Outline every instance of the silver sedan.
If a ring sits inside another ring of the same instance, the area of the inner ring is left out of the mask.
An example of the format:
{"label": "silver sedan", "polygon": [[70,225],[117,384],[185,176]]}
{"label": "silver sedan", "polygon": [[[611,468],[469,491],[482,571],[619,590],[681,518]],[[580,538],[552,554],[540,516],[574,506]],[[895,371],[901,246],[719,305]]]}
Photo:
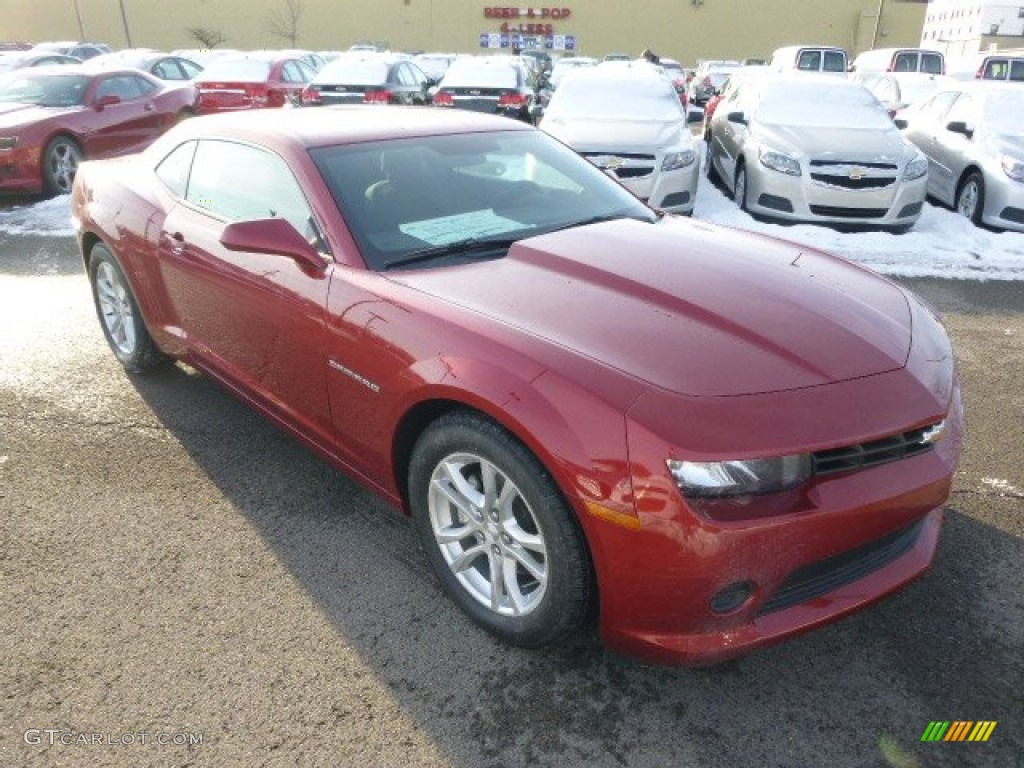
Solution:
{"label": "silver sedan", "polygon": [[861,85],[830,75],[751,73],[732,77],[710,121],[708,175],[723,182],[741,208],[766,217],[796,221],[868,225],[902,231],[912,226],[920,216],[925,198],[927,161],[920,151],[904,139],[879,101]]}
{"label": "silver sedan", "polygon": [[965,82],[943,88],[918,106],[901,113],[897,122],[905,128],[905,136],[925,153],[929,161],[928,193],[978,224],[984,224],[1004,229],[1024,231],[1024,88],[1019,83]]}

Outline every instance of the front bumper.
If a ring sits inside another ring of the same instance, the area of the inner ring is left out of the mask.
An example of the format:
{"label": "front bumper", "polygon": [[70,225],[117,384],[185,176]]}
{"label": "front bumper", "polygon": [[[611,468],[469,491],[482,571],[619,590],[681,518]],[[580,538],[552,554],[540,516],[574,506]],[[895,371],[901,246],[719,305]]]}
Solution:
{"label": "front bumper", "polygon": [[986,174],[985,204],[982,219],[985,224],[1002,229],[1024,232],[1024,183],[1014,181],[1002,173],[1000,168],[998,175]]}
{"label": "front bumper", "polygon": [[898,228],[913,225],[921,214],[926,195],[926,176],[910,181],[897,181],[890,187],[879,189],[844,189],[820,184],[810,179],[806,170],[802,176],[792,176],[763,167],[755,158],[747,164],[747,207],[751,213],[784,220],[841,224],[869,224],[874,226]]}
{"label": "front bumper", "polygon": [[11,150],[0,151],[0,193],[35,195],[41,193],[44,187],[42,178],[41,159],[41,153],[39,149],[17,147]]}
{"label": "front bumper", "polygon": [[[675,665],[706,665],[737,657],[824,625],[877,601],[924,574],[932,562],[962,442],[962,409],[958,387],[943,407],[912,384],[895,393],[891,382],[907,375],[898,371],[878,376],[866,386],[861,381],[832,385],[831,402],[850,402],[850,413],[836,418],[838,429],[856,434],[852,426],[870,421],[887,422],[895,412],[924,425],[946,416],[948,429],[945,438],[925,453],[869,468],[816,477],[774,514],[769,508],[781,494],[761,497],[733,519],[710,513],[680,495],[670,477],[655,466],[671,447],[663,438],[633,424],[629,437],[634,499],[638,521],[633,530],[607,524],[589,526],[601,591],[601,631],[607,646],[657,663]],[[750,404],[736,405],[741,398],[722,398],[733,402],[713,405],[713,409],[759,412],[772,403],[785,413],[793,413],[792,406],[817,395],[789,392],[777,398],[752,397]],[[722,610],[715,600],[737,585],[746,585],[750,594],[738,604]],[[859,405],[874,401],[889,394],[888,412],[866,417]],[[663,402],[647,407],[644,421],[663,408]],[[929,404],[908,408],[907,402],[929,400]],[[722,413],[707,416],[721,423]]]}

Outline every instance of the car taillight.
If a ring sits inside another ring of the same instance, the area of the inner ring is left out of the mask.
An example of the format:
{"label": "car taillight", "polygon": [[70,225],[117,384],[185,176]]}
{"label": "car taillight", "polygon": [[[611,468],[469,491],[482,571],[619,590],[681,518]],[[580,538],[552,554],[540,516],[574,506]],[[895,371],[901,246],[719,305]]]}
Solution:
{"label": "car taillight", "polygon": [[268,89],[264,86],[259,84],[246,85],[246,91],[253,105],[259,107],[268,105],[270,100]]}
{"label": "car taillight", "polygon": [[521,108],[525,106],[526,100],[524,95],[520,93],[505,93],[500,96],[498,102],[498,108]]}
{"label": "car taillight", "polygon": [[364,95],[364,103],[377,104],[389,104],[392,99],[392,94],[385,90],[377,90],[375,91],[366,91]]}
{"label": "car taillight", "polygon": [[984,74],[985,66],[986,65],[982,64],[977,71],[975,75],[975,79],[984,79]]}
{"label": "car taillight", "polygon": [[437,92],[433,98],[433,103],[435,106],[450,107],[454,107],[454,101],[452,93],[442,92]]}
{"label": "car taillight", "polygon": [[322,100],[319,89],[308,84],[303,90],[301,94],[301,103],[304,105],[322,105]]}

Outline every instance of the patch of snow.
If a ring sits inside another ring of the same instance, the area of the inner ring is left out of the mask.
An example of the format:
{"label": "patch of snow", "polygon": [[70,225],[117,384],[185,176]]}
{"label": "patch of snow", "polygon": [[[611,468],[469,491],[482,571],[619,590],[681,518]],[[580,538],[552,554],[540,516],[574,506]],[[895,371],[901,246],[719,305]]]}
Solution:
{"label": "patch of snow", "polygon": [[73,236],[75,232],[71,220],[70,197],[65,195],[56,197],[33,204],[0,207],[0,234],[56,236]]}

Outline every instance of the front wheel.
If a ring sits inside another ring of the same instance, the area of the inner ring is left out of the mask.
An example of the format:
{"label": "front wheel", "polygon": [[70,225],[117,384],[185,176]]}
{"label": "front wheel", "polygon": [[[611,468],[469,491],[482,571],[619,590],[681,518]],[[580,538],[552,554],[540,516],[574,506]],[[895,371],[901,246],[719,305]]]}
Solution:
{"label": "front wheel", "polygon": [[957,195],[956,204],[957,212],[969,219],[976,225],[981,226],[985,195],[984,180],[981,174],[975,171],[968,175],[961,185]]}
{"label": "front wheel", "polygon": [[74,140],[66,136],[58,136],[51,140],[44,149],[42,156],[42,162],[43,180],[46,193],[52,195],[67,194],[71,192],[73,183],[79,164],[84,158],[80,147]]}
{"label": "front wheel", "polygon": [[126,370],[133,372],[144,372],[155,368],[166,359],[157,348],[144,324],[137,302],[122,270],[106,246],[97,243],[92,249],[89,262],[89,273],[97,314],[103,331],[110,348]]}
{"label": "front wheel", "polygon": [[733,196],[734,200],[741,210],[747,211],[747,174],[744,166],[741,162],[738,166],[736,171],[734,183],[734,192]]}
{"label": "front wheel", "polygon": [[594,587],[583,536],[550,475],[526,447],[495,423],[476,413],[459,411],[441,417],[424,432],[414,448],[409,471],[409,493],[415,524],[428,558],[449,597],[478,624],[506,642],[523,647],[537,647],[559,642],[577,631],[587,619]]}

